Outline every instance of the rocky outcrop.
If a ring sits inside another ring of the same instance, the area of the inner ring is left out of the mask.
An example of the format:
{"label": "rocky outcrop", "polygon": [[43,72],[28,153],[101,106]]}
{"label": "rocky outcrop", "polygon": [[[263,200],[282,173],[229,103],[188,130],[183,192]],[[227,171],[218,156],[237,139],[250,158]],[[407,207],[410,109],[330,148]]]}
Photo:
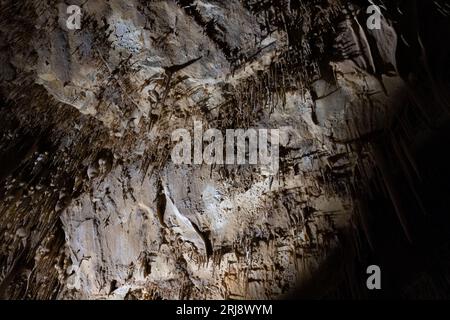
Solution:
{"label": "rocky outcrop", "polygon": [[[414,238],[401,204],[404,200],[386,161],[389,150],[383,141],[398,133],[393,146],[411,184],[410,195],[416,191],[418,135],[399,134],[397,129],[408,122],[405,107],[431,98],[420,80],[425,69],[413,69],[402,51],[406,47],[424,51],[421,32],[405,34],[414,21],[398,19],[397,4],[384,8],[380,30],[369,30],[366,25],[365,1],[121,1],[72,1],[83,9],[81,30],[67,30],[65,2],[28,0],[24,1],[1,1],[1,89],[2,99],[0,221],[2,240],[0,252],[0,288],[4,298],[173,299],[269,299],[282,297],[297,287],[306,289],[327,264],[330,258],[345,247],[351,260],[359,242],[370,247],[376,240],[370,236],[369,194],[387,194],[408,239]],[[280,171],[274,176],[259,166],[177,165],[170,159],[172,132],[179,127],[192,130],[195,119],[208,128],[280,128]],[[447,83],[435,84],[435,106],[448,104],[442,94]],[[429,10],[444,20],[449,8],[437,1]],[[400,5],[406,16],[412,6]],[[339,286],[342,280],[334,279],[329,286]],[[426,81],[436,80],[433,69]]]}

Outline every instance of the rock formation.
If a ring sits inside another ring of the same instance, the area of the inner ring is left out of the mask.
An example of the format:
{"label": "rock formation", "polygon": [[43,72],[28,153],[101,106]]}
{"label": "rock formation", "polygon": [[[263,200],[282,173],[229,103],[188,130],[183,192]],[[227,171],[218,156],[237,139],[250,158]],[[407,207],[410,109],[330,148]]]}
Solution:
{"label": "rock formation", "polygon": [[[32,299],[273,299],[293,295],[301,297],[365,297],[365,267],[379,262],[390,278],[389,294],[405,297],[432,297],[445,295],[448,285],[449,226],[447,193],[449,176],[444,149],[449,135],[449,52],[448,48],[450,6],[444,1],[394,1],[382,5],[381,29],[370,30],[366,25],[368,0],[238,0],[222,1],[190,0],[112,0],[106,1],[0,0],[0,236],[0,292],[3,298]],[[275,176],[253,165],[178,165],[171,162],[172,132],[179,127],[191,130],[196,119],[207,129],[280,128],[280,170]],[[78,5],[82,11],[81,29],[67,29],[68,5]]]}

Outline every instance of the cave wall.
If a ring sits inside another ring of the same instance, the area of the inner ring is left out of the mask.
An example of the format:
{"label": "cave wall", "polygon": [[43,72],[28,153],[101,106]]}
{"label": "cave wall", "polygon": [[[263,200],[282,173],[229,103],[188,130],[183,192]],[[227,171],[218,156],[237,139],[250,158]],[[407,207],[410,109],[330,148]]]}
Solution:
{"label": "cave wall", "polygon": [[[384,222],[397,245],[395,250],[413,252],[408,257],[424,257],[411,248],[411,243],[434,244],[422,240],[438,223],[432,212],[449,208],[443,203],[440,210],[431,194],[435,173],[428,172],[429,163],[421,158],[430,142],[446,136],[448,120],[448,50],[430,40],[438,33],[444,40],[448,32],[448,7],[443,1],[434,3],[397,1],[382,7],[381,30],[367,29],[367,1],[138,1],[71,1],[83,9],[82,29],[69,31],[65,24],[67,4],[56,1],[27,0],[18,2],[2,0],[0,14],[1,59],[0,224],[2,239],[0,250],[0,291],[3,298],[38,299],[245,299],[273,299],[295,293],[301,296],[366,296],[360,288],[350,290],[346,278],[358,278],[360,267],[371,261],[386,263],[389,272],[396,273],[382,253],[391,249],[383,233]],[[280,128],[280,169],[276,176],[257,166],[175,165],[170,158],[172,132],[179,127],[192,130],[194,121],[201,121],[206,128]],[[420,211],[431,211],[430,229],[420,232],[415,225],[421,225]],[[412,280],[406,275],[392,290],[407,292]],[[310,287],[317,277],[328,284]],[[430,25],[433,21],[443,27],[434,30]],[[433,239],[445,246],[446,237]],[[421,273],[420,266],[407,274]]]}

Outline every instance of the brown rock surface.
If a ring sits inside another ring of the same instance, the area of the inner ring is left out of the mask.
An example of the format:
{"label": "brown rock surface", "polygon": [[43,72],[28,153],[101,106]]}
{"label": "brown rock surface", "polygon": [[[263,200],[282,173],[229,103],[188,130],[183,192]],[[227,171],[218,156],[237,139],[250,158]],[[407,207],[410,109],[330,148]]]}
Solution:
{"label": "brown rock surface", "polygon": [[[26,0],[18,2],[1,0],[0,40],[5,46],[0,53],[2,110],[0,188],[0,290],[4,298],[175,299],[269,299],[281,297],[297,287],[307,286],[331,255],[347,244],[345,235],[365,232],[366,197],[377,180],[396,206],[395,194],[380,166],[377,135],[395,123],[411,96],[411,79],[421,72],[411,71],[406,75],[397,62],[401,41],[407,41],[387,9],[381,30],[367,30],[364,6],[358,1],[188,1],[91,0],[71,2],[81,5],[83,16],[81,30],[68,30],[65,26],[65,4],[56,1]],[[192,129],[194,120],[201,120],[205,128],[280,128],[280,173],[272,177],[256,166],[175,165],[170,158],[172,131],[178,128]],[[400,147],[403,161],[409,161],[405,143]]]}

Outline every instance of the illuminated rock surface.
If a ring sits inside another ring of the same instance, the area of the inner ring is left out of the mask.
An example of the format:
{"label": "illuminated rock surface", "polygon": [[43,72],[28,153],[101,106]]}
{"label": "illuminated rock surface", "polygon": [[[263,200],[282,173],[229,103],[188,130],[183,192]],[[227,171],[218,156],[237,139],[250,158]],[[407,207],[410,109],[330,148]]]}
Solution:
{"label": "illuminated rock surface", "polygon": [[[362,265],[372,259],[357,250],[377,243],[377,234],[371,239],[371,221],[378,215],[368,207],[380,197],[389,204],[398,237],[405,241],[414,237],[414,223],[408,223],[408,202],[415,208],[428,205],[416,181],[425,174],[417,152],[433,134],[423,124],[407,114],[424,114],[443,129],[448,121],[446,90],[449,76],[434,65],[423,66],[418,63],[426,54],[445,59],[446,48],[425,50],[418,45],[419,33],[425,46],[431,37],[428,29],[413,30],[414,21],[400,17],[395,4],[385,10],[380,30],[367,30],[364,1],[259,1],[124,1],[71,1],[82,6],[83,17],[81,30],[66,30],[66,6],[49,0],[0,1],[1,87],[0,284],[2,298],[89,299],[133,298],[142,299],[267,299],[283,297],[296,289],[300,295],[308,296],[311,284],[319,277],[313,296],[339,295],[337,288],[360,272],[345,267],[359,255]],[[273,177],[257,166],[175,165],[170,159],[172,131],[178,128],[192,129],[194,120],[201,120],[206,128],[280,128],[280,171]],[[448,9],[438,1],[425,8],[445,22]],[[414,283],[407,279],[400,286],[404,296]],[[337,268],[329,267],[329,261],[338,254]],[[434,31],[445,37],[448,28]],[[448,59],[434,62],[448,67]],[[409,5],[401,5],[408,18]],[[356,289],[351,295],[365,296]],[[426,83],[435,81],[432,91]]]}

